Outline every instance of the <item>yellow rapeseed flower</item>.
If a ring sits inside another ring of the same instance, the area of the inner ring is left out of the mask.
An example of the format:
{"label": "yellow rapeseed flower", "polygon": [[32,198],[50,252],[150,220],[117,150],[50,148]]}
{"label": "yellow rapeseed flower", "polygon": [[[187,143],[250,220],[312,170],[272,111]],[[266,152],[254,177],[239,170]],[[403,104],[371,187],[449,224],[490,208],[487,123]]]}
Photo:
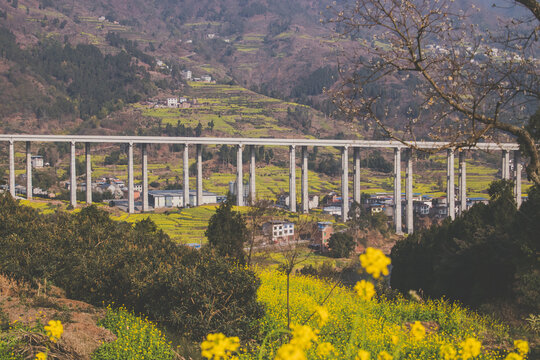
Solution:
{"label": "yellow rapeseed flower", "polygon": [[388,266],[392,262],[381,250],[368,247],[365,253],[360,256],[361,266],[365,269],[367,273],[371,274],[375,279],[379,278],[381,274],[385,275],[389,275]]}
{"label": "yellow rapeseed flower", "polygon": [[515,340],[514,342],[514,346],[518,353],[523,356],[527,354],[529,351],[529,345],[527,341],[523,340]]}
{"label": "yellow rapeseed flower", "polygon": [[379,353],[377,357],[377,360],[392,360],[393,358],[392,354],[391,356],[387,351],[383,351]]}
{"label": "yellow rapeseed flower", "polygon": [[320,306],[316,306],[316,311],[319,317],[319,321],[318,323],[319,327],[322,327],[328,321],[329,315],[328,310],[324,307]]}
{"label": "yellow rapeseed flower", "polygon": [[411,327],[410,334],[413,339],[417,341],[418,341],[422,340],[425,336],[426,335],[426,331],[424,327],[419,321],[415,321],[413,325]]}
{"label": "yellow rapeseed flower", "polygon": [[327,342],[323,342],[319,344],[317,348],[317,354],[322,357],[325,357],[335,350],[333,345],[331,343]]}
{"label": "yellow rapeseed flower", "polygon": [[303,325],[291,324],[292,334],[292,338],[290,342],[292,344],[298,346],[303,349],[307,349],[311,347],[313,341],[317,341],[317,336],[315,332],[307,325]]}
{"label": "yellow rapeseed flower", "polygon": [[369,360],[370,358],[370,353],[364,350],[359,350],[355,358],[355,360]]}
{"label": "yellow rapeseed flower", "polygon": [[40,352],[36,354],[35,360],[45,360],[47,359],[47,355],[45,353],[41,352]]}
{"label": "yellow rapeseed flower", "polygon": [[51,341],[56,343],[60,338],[63,333],[63,327],[60,320],[51,320],[47,323],[49,325],[44,327],[45,330],[47,335]]}
{"label": "yellow rapeseed flower", "polygon": [[455,348],[451,345],[449,344],[445,344],[440,347],[440,355],[442,359],[443,360],[453,360],[456,358],[457,352]]}
{"label": "yellow rapeseed flower", "polygon": [[481,342],[473,338],[467,338],[465,341],[460,343],[462,350],[462,359],[465,360],[475,357],[479,355],[481,350]]}
{"label": "yellow rapeseed flower", "polygon": [[276,354],[275,360],[306,360],[306,358],[304,350],[298,346],[290,343],[289,344],[285,344],[281,346],[278,350]]}
{"label": "yellow rapeseed flower", "polygon": [[203,357],[210,359],[220,360],[221,359],[228,359],[232,354],[237,351],[240,346],[239,339],[238,337],[227,337],[221,333],[217,333],[215,334],[209,334],[206,340],[202,342],[201,347],[202,351],[201,353]]}
{"label": "yellow rapeseed flower", "polygon": [[371,300],[376,293],[375,290],[374,286],[372,283],[365,280],[360,280],[362,281],[357,282],[354,288],[360,298],[366,301],[367,301]]}
{"label": "yellow rapeseed flower", "polygon": [[523,357],[520,355],[514,352],[510,352],[505,358],[505,360],[523,360]]}

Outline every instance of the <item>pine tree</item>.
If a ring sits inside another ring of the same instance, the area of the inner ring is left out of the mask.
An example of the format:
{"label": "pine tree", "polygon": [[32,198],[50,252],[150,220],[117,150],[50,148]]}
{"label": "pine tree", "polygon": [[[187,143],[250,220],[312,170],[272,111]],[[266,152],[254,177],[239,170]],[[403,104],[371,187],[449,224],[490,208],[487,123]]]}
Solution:
{"label": "pine tree", "polygon": [[248,240],[248,231],[244,220],[240,213],[232,210],[233,200],[230,194],[227,199],[217,208],[216,212],[210,219],[205,235],[208,239],[210,246],[216,250],[220,255],[237,261],[241,264],[245,263],[244,243]]}

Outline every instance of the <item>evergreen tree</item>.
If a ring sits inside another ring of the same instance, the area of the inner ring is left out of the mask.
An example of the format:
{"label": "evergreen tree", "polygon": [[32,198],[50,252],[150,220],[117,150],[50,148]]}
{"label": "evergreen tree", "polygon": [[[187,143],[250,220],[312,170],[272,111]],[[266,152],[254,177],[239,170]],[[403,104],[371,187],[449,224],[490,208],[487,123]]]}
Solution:
{"label": "evergreen tree", "polygon": [[344,257],[348,257],[353,250],[355,246],[355,242],[351,235],[344,233],[333,233],[328,241],[328,245],[330,249],[332,257],[339,258]]}
{"label": "evergreen tree", "polygon": [[232,210],[233,203],[233,199],[231,195],[221,204],[209,221],[208,227],[205,233],[209,241],[210,247],[214,248],[222,256],[233,259],[242,264],[245,263],[244,243],[248,240],[248,231],[244,220],[240,213]]}

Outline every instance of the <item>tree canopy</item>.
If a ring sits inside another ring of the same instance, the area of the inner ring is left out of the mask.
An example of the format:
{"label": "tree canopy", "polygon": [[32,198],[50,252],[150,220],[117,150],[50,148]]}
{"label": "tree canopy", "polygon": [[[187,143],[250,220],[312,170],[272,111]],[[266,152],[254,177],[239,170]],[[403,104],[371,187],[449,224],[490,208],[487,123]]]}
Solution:
{"label": "tree canopy", "polygon": [[[341,36],[353,39],[355,45],[342,51],[340,71],[342,83],[334,92],[334,98],[339,108],[352,119],[364,120],[383,129],[386,135],[415,147],[418,140],[447,140],[445,147],[467,147],[486,140],[498,142],[517,140],[528,159],[527,174],[532,181],[540,185],[540,159],[538,146],[528,124],[539,105],[538,56],[539,5],[536,0],[517,1],[527,8],[527,15],[499,20],[498,26],[490,28],[476,24],[474,20],[478,7],[463,10],[451,0],[434,1],[430,0],[358,0],[342,8],[334,7],[331,21]],[[401,99],[398,105],[395,100],[397,95]]]}

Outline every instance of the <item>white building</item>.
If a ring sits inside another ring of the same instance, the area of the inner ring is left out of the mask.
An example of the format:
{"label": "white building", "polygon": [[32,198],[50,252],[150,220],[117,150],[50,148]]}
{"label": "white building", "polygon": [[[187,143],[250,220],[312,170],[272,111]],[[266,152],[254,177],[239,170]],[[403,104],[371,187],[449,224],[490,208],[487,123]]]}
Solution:
{"label": "white building", "polygon": [[266,223],[262,226],[263,233],[268,237],[269,237],[271,241],[275,243],[285,241],[290,241],[294,240],[294,223],[286,221],[277,220],[273,220]]}
{"label": "white building", "polygon": [[167,98],[167,106],[170,108],[177,108],[178,106],[178,99],[176,98]]}
{"label": "white building", "polygon": [[202,82],[206,82],[209,83],[213,80],[212,79],[210,75],[202,75],[204,76],[200,76],[202,77],[200,78]]}
{"label": "white building", "polygon": [[41,168],[45,165],[44,164],[43,156],[35,155],[37,156],[31,156],[31,163],[33,168]]}
{"label": "white building", "polygon": [[181,72],[182,77],[186,80],[192,80],[192,72],[189,70],[185,70]]}
{"label": "white building", "polygon": [[[182,207],[184,202],[184,194],[183,190],[154,190],[149,192],[149,204],[156,209],[161,208]],[[212,204],[217,203],[217,194],[205,191],[203,192],[202,204]],[[189,194],[190,198],[190,204],[195,206],[196,202],[196,191],[191,189]]]}

